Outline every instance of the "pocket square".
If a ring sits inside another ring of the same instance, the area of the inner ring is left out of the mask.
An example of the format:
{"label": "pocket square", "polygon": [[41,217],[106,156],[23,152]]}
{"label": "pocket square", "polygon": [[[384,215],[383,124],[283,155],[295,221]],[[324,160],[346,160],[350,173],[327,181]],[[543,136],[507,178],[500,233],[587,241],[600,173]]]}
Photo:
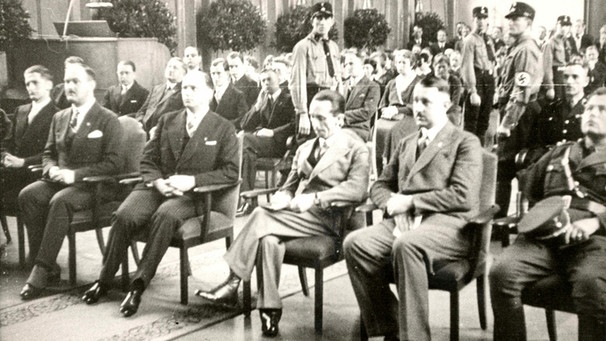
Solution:
{"label": "pocket square", "polygon": [[137,103],[137,100],[130,100],[130,103]]}
{"label": "pocket square", "polygon": [[87,135],[87,138],[101,138],[103,136],[103,132],[99,130],[95,130],[93,131]]}
{"label": "pocket square", "polygon": [[213,146],[217,144],[217,141],[215,140],[211,140],[213,141],[205,141],[205,145],[208,145]]}

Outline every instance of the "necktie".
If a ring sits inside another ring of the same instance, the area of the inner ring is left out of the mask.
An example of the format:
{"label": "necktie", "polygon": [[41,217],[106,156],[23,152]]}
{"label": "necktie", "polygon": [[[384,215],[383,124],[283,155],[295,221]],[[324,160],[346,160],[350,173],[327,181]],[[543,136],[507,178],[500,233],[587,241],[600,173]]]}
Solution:
{"label": "necktie", "polygon": [[78,122],[78,114],[79,114],[77,110],[75,108],[72,112],[72,117],[70,121],[70,128],[74,131],[76,131],[77,124]]}
{"label": "necktie", "polygon": [[487,34],[484,34],[483,37],[486,45],[487,53],[489,61],[493,62],[497,59],[495,59],[495,54],[494,47],[491,40],[490,39]]}
{"label": "necktie", "polygon": [[331,78],[334,77],[335,74],[333,62],[328,43],[328,40],[323,40],[323,46],[326,57],[327,64],[329,75]]}
{"label": "necktie", "polygon": [[417,159],[419,159],[419,158],[425,149],[427,145],[428,140],[426,136],[422,134],[418,141],[417,154]]}
{"label": "necktie", "polygon": [[270,111],[271,109],[272,111],[274,102],[271,95],[269,95],[267,96],[268,100],[268,104]]}
{"label": "necktie", "polygon": [[190,138],[192,137],[195,132],[196,128],[196,127],[193,122],[193,118],[192,120],[188,120],[186,127],[187,133]]}

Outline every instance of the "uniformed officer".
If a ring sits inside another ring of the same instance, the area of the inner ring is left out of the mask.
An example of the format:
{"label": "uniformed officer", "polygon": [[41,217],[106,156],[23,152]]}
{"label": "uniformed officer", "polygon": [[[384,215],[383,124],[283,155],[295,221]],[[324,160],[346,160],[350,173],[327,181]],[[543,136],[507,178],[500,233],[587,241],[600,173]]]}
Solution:
{"label": "uniformed officer", "polygon": [[572,23],[569,15],[563,15],[558,17],[556,25],[555,34],[547,41],[543,47],[543,59],[544,75],[543,82],[546,92],[546,98],[549,100],[564,98],[564,89],[563,68],[570,59],[571,46],[567,38],[570,32]]}
{"label": "uniformed officer", "polygon": [[463,39],[461,74],[462,80],[469,95],[466,101],[466,106],[464,122],[464,129],[475,134],[483,141],[485,133],[487,129],[493,102],[495,87],[495,81],[493,74],[495,63],[495,56],[494,43],[492,39],[486,32],[488,25],[488,11],[487,7],[482,6],[473,8],[473,31]]}
{"label": "uniformed officer", "polygon": [[584,87],[588,84],[589,80],[587,67],[578,63],[569,64],[563,68],[563,79],[565,83],[565,91],[566,95],[563,99],[554,101],[544,107],[541,113],[533,123],[532,133],[529,135],[528,148],[528,152],[526,153],[524,163],[529,164],[537,160],[551,147],[559,143],[570,141],[575,141],[582,137],[581,126],[581,117],[584,111],[586,100],[584,91]]}
{"label": "uniformed officer", "polygon": [[542,57],[538,46],[532,35],[532,25],[535,15],[535,10],[527,4],[522,2],[514,2],[506,16],[508,20],[510,38],[514,40],[502,67],[501,80],[499,91],[499,104],[502,115],[502,122],[497,130],[498,136],[498,148],[497,152],[499,158],[496,202],[502,208],[498,216],[505,216],[509,205],[511,188],[511,181],[516,175],[515,157],[518,152],[527,146],[527,142],[531,127],[531,123],[541,110],[536,101],[538,92],[543,78]]}
{"label": "uniformed officer", "polygon": [[[586,341],[602,341],[606,339],[606,88],[600,88],[589,97],[582,119],[583,138],[576,142],[568,142],[556,147],[527,169],[520,173],[521,188],[531,204],[545,198],[551,201],[563,200],[562,196],[569,196],[569,203],[560,225],[562,230],[553,229],[549,231],[550,226],[541,227],[541,220],[564,212],[553,211],[543,202],[543,208],[527,213],[526,225],[522,224],[522,232],[528,232],[537,226],[543,229],[541,235],[520,234],[515,242],[498,257],[490,271],[491,298],[494,315],[494,340],[526,340],[521,292],[526,287],[548,276],[558,274],[570,284],[575,312],[578,316],[578,339]],[[562,244],[553,242],[559,234]]]}
{"label": "uniformed officer", "polygon": [[312,32],[306,37],[297,43],[293,49],[293,64],[289,87],[296,112],[299,118],[298,135],[307,135],[311,133],[311,128],[308,111],[311,100],[316,93],[324,89],[331,89],[335,90],[341,78],[341,70],[338,45],[333,41],[329,39],[329,32],[334,24],[332,5],[328,2],[320,2],[313,5],[311,11]]}

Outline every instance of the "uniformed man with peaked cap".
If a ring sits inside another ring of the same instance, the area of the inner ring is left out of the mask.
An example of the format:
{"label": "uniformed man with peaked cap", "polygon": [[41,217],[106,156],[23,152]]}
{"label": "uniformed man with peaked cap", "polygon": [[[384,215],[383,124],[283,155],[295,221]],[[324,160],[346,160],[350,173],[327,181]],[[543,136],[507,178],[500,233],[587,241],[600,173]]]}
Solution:
{"label": "uniformed man with peaked cap", "polygon": [[520,234],[512,246],[505,249],[492,266],[489,277],[491,298],[494,315],[494,341],[526,340],[526,334],[521,294],[524,289],[544,278],[557,274],[570,285],[574,311],[578,316],[578,339],[585,341],[606,341],[606,88],[602,87],[590,95],[582,115],[581,127],[584,137],[576,142],[568,142],[555,147],[535,163],[519,174],[521,189],[533,207],[518,224]]}
{"label": "uniformed man with peaked cap", "polygon": [[543,68],[544,72],[543,85],[545,92],[546,100],[563,99],[565,95],[564,90],[564,86],[563,69],[570,60],[572,48],[567,37],[571,31],[572,23],[569,15],[562,15],[557,18],[555,33],[546,43],[542,48],[543,56]]}

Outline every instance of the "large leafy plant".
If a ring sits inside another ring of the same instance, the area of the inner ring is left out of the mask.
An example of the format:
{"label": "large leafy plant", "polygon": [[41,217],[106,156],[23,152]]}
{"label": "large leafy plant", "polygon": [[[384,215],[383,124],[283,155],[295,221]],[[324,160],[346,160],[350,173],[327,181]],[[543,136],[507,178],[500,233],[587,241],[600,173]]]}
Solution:
{"label": "large leafy plant", "polygon": [[[284,13],[277,18],[275,25],[276,30],[275,35],[275,40],[272,44],[279,52],[292,52],[293,48],[299,41],[307,36],[312,30],[310,7],[308,6],[299,5]],[[338,32],[334,24],[329,33],[330,40],[338,40]]]}
{"label": "large leafy plant", "polygon": [[247,0],[217,0],[211,4],[208,10],[202,14],[200,19],[199,30],[204,46],[216,50],[221,50],[248,51],[257,47],[265,36],[266,29],[267,25],[258,8]]}
{"label": "large leafy plant", "polygon": [[391,29],[386,21],[385,16],[381,14],[375,9],[359,9],[354,11],[353,15],[344,20],[344,34],[345,46],[348,47],[365,48],[369,50],[373,50],[378,46],[383,45],[386,41]]}
{"label": "large leafy plant", "polygon": [[420,12],[415,14],[415,24],[423,28],[423,41],[435,41],[438,30],[445,27],[444,22],[438,14],[434,12]]}
{"label": "large leafy plant", "polygon": [[6,51],[14,45],[19,40],[28,38],[33,31],[29,23],[30,14],[22,7],[22,0],[0,0],[0,51]]}

